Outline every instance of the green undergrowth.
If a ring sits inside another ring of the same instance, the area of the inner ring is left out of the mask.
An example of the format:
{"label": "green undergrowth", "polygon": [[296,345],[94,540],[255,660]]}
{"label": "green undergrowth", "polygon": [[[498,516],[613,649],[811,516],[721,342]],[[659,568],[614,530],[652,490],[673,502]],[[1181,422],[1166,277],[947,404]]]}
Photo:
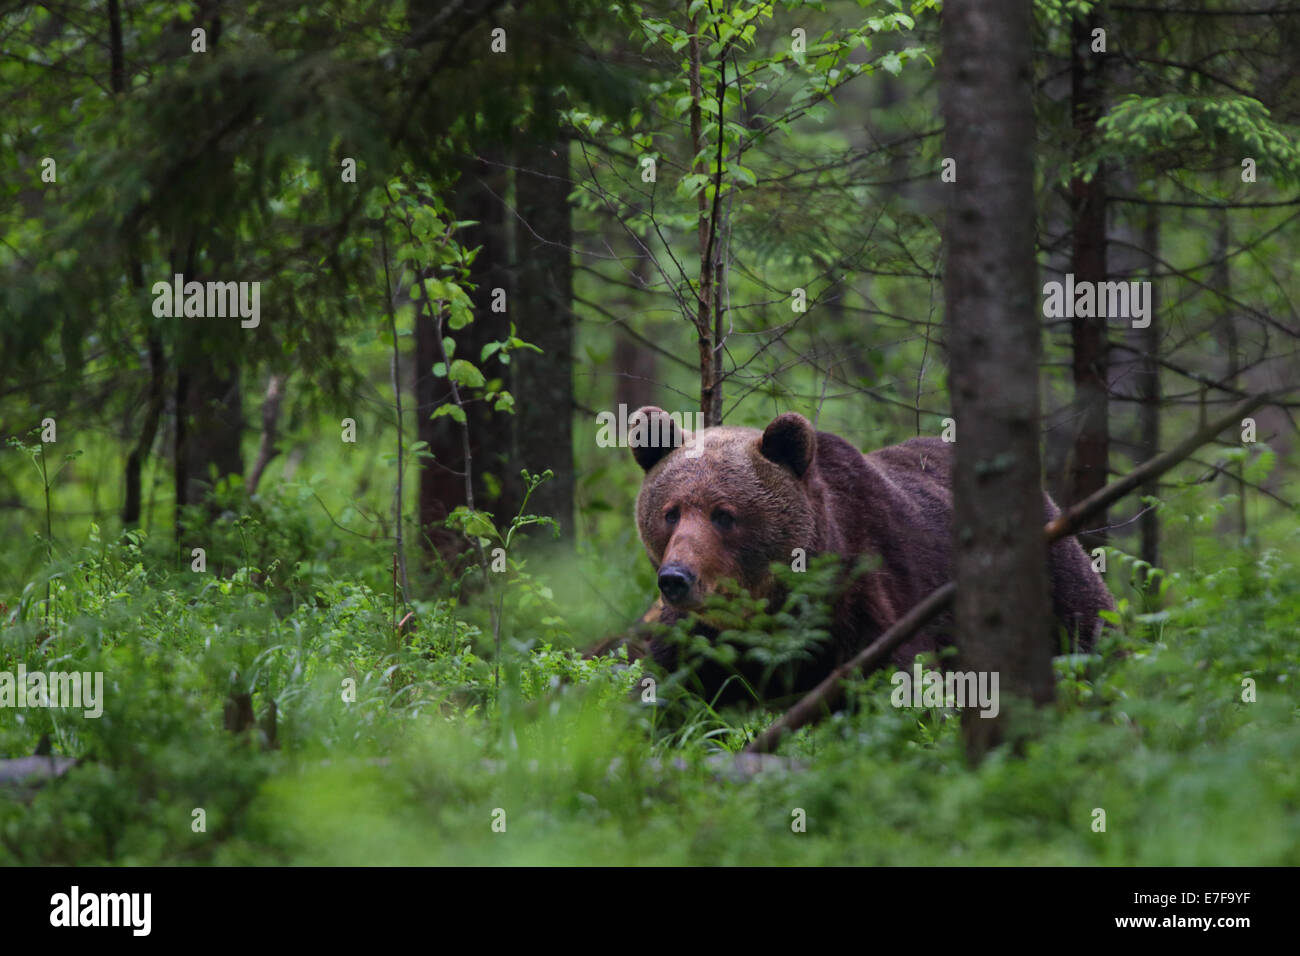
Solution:
{"label": "green undergrowth", "polygon": [[[509,571],[485,593],[471,578],[431,599],[395,606],[386,555],[363,541],[345,545],[282,503],[283,514],[225,515],[208,531],[207,571],[194,571],[190,555],[135,532],[107,541],[96,528],[18,594],[4,595],[0,670],[103,672],[103,715],[92,719],[73,709],[0,709],[0,758],[27,756],[42,746],[79,764],[49,785],[6,791],[0,803],[0,865],[25,864],[1157,864],[1300,864],[1300,724],[1295,683],[1300,650],[1300,578],[1280,550],[1223,551],[1216,570],[1152,576],[1158,603],[1127,590],[1111,632],[1094,655],[1057,658],[1058,702],[1034,717],[1036,734],[1019,757],[1000,748],[974,770],[965,761],[958,715],[949,708],[893,708],[889,672],[878,672],[854,687],[847,709],[784,742],[785,765],[746,779],[727,772],[727,760],[778,714],[758,708],[717,710],[658,675],[654,704],[646,702],[641,666],[615,658],[587,662],[573,649],[597,638],[564,612],[566,580],[616,595],[610,615],[637,616],[632,576],[594,555],[544,562],[511,554]],[[819,619],[777,615],[769,623],[784,637],[749,649],[766,661],[791,657],[788,628]],[[249,694],[257,726],[239,734],[224,730],[227,708]],[[1139,574],[1139,563],[1112,549],[1107,573],[1113,584]]]}

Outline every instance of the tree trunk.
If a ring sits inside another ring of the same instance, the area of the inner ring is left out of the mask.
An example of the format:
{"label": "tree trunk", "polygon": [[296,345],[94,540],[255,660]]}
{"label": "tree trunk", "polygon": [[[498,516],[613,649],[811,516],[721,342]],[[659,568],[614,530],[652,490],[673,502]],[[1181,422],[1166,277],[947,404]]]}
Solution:
{"label": "tree trunk", "polygon": [[[1214,263],[1211,276],[1211,287],[1217,295],[1213,307],[1217,315],[1214,322],[1213,335],[1224,358],[1224,364],[1218,378],[1228,388],[1237,388],[1240,375],[1240,344],[1233,306],[1228,300],[1232,293],[1230,264],[1231,232],[1227,210],[1216,210],[1215,215],[1215,237],[1213,245]],[[1219,522],[1219,530],[1225,536],[1235,532],[1238,539],[1244,546],[1248,536],[1246,512],[1246,489],[1239,463],[1235,476],[1225,472],[1220,483],[1221,495],[1237,494],[1238,499],[1235,517],[1224,514]]]}
{"label": "tree trunk", "polygon": [[[1072,321],[1073,370],[1075,390],[1076,437],[1074,445],[1070,503],[1079,502],[1106,485],[1108,475],[1109,422],[1108,417],[1108,356],[1107,321],[1104,317],[1075,317]],[[1106,281],[1106,183],[1104,166],[1099,165],[1091,181],[1077,176],[1071,183],[1071,207],[1073,222],[1073,271],[1076,283]],[[1080,158],[1096,145],[1096,125],[1101,109],[1101,71],[1105,55],[1091,53],[1092,30],[1101,24],[1096,10],[1072,23],[1071,102],[1075,134],[1075,157]],[[1105,542],[1104,533],[1079,536],[1086,550]],[[1099,527],[1108,524],[1103,513],[1098,522]]]}
{"label": "tree trunk", "polygon": [[244,473],[241,444],[244,425],[239,367],[235,364],[218,364],[213,357],[228,354],[229,345],[199,337],[191,341],[191,347],[182,354],[178,371],[176,405],[178,422],[175,473],[177,520],[184,505],[202,503],[221,477]]}
{"label": "tree trunk", "polygon": [[[124,500],[122,516],[123,525],[128,528],[139,525],[142,505],[141,479],[143,464],[152,449],[165,404],[165,355],[161,336],[152,328],[147,336],[149,360],[149,382],[145,415],[136,443],[129,454],[124,470]],[[110,88],[116,96],[127,93],[124,47],[120,0],[109,0],[107,7],[110,55]],[[127,226],[124,230],[124,238],[128,253],[127,271],[133,292],[140,293],[144,290],[143,268],[138,248],[138,241],[134,228]]]}
{"label": "tree trunk", "polygon": [[[195,325],[194,320],[175,315],[172,319],[174,361],[176,369],[176,444],[174,450],[175,527],[178,542],[184,530],[182,518],[184,506],[204,503],[221,477],[243,474],[242,440],[245,423],[242,404],[241,367],[237,336],[247,334],[236,321],[232,332],[227,320],[202,319]],[[187,282],[218,278],[216,274],[233,268],[232,239],[219,232],[203,231],[201,224],[189,234],[183,257],[173,250],[172,262],[184,261],[183,273]],[[218,10],[202,10],[199,17],[208,16],[208,50],[215,55],[222,31]],[[199,275],[200,250],[207,251],[209,276]]]}
{"label": "tree trunk", "polygon": [[616,408],[620,405],[626,406],[630,413],[638,408],[655,403],[654,385],[657,374],[657,359],[654,352],[619,330],[615,330],[612,361],[616,378],[614,388],[614,404]]}
{"label": "tree trunk", "polygon": [[[1159,313],[1158,301],[1159,283],[1153,278],[1151,282],[1151,323],[1139,332],[1140,364],[1138,372],[1140,430],[1139,461],[1150,461],[1158,452],[1160,433],[1160,404],[1161,398],[1159,361],[1160,347],[1159,325],[1154,319]],[[1141,539],[1140,558],[1153,566],[1159,566],[1159,519],[1155,509],[1142,514],[1139,520]],[[1153,204],[1147,207],[1143,244],[1150,257],[1149,271],[1154,274],[1158,267],[1160,230],[1159,207]],[[1142,487],[1140,495],[1154,497],[1160,492],[1155,480]]]}
{"label": "tree trunk", "polygon": [[[487,378],[506,376],[509,370],[494,358],[485,363],[478,361],[483,345],[509,335],[509,321],[517,315],[508,286],[508,246],[504,203],[508,182],[503,163],[470,157],[463,163],[453,202],[456,219],[477,222],[459,231],[457,239],[466,249],[480,248],[470,270],[474,321],[462,330],[445,333],[456,341],[456,353],[480,365]],[[415,318],[416,344],[415,390],[418,439],[427,442],[434,459],[424,460],[420,475],[418,514],[424,545],[437,551],[445,561],[453,561],[470,548],[462,535],[437,527],[453,509],[468,502],[464,477],[466,466],[460,425],[449,417],[429,418],[437,406],[451,400],[447,380],[433,376],[432,367],[441,360],[435,317],[422,307]],[[519,468],[512,466],[509,425],[481,401],[469,401],[466,410],[474,474],[472,478],[476,507],[494,514],[499,523],[514,514]],[[506,290],[506,312],[493,312],[494,289]]]}
{"label": "tree trunk", "polygon": [[[721,330],[721,314],[715,315],[717,242],[719,238],[717,216],[719,194],[710,202],[706,188],[697,193],[697,231],[699,266],[693,322],[696,328],[701,394],[701,409],[706,427],[722,425]],[[706,144],[703,129],[704,119],[702,106],[703,92],[701,81],[702,49],[696,20],[692,18],[689,25],[691,33],[689,43],[690,132],[693,157],[691,171],[696,174],[710,174],[710,163],[700,155]]]}
{"label": "tree trunk", "polygon": [[952,184],[945,228],[945,309],[953,407],[957,426],[953,483],[953,551],[956,583],[955,633],[964,669],[999,674],[1001,713],[990,719],[971,709],[962,714],[967,753],[973,761],[1002,740],[1010,738],[1011,696],[1042,703],[1054,698],[1050,637],[1052,630],[1041,483],[1038,366],[1041,349],[1035,246],[1031,41],[1029,0],[949,0],[943,9],[941,95],[946,134],[945,155],[956,159],[958,180]]}
{"label": "tree trunk", "polygon": [[[653,350],[634,338],[619,325],[612,330],[615,337],[613,349],[614,393],[615,408],[623,404],[630,412],[644,406],[655,404],[658,369],[657,355]],[[650,257],[639,254],[634,271],[639,288],[648,289],[652,270]],[[652,320],[642,324],[642,333],[653,340],[657,328]],[[639,299],[629,295],[623,303],[630,313],[641,304]]]}
{"label": "tree trunk", "polygon": [[529,503],[528,511],[555,517],[566,540],[572,542],[574,489],[573,444],[573,339],[570,184],[568,137],[554,127],[555,104],[546,90],[535,91],[536,107],[553,135],[522,143],[516,176],[516,193],[518,213],[516,320],[521,338],[542,348],[542,355],[527,350],[516,353],[512,362],[516,408],[513,423],[517,453],[507,481],[518,484],[520,467],[536,473],[552,468],[555,477],[538,488]]}
{"label": "tree trunk", "polygon": [[125,468],[125,492],[122,519],[124,527],[133,527],[139,524],[142,507],[141,478],[143,464],[153,446],[165,404],[165,358],[161,337],[154,332],[148,336],[150,375],[145,418],[136,443],[128,457]]}
{"label": "tree trunk", "polygon": [[261,412],[262,422],[262,430],[257,457],[246,484],[248,495],[256,494],[263,473],[273,458],[280,453],[276,445],[278,434],[278,427],[287,379],[288,375],[281,373],[272,373],[269,377]]}

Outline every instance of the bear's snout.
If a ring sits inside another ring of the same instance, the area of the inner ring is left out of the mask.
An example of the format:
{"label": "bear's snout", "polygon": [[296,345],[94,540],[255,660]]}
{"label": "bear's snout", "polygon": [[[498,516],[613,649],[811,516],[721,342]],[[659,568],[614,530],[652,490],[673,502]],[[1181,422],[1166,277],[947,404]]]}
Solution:
{"label": "bear's snout", "polygon": [[688,568],[680,564],[673,563],[661,566],[658,576],[658,586],[665,600],[672,604],[679,604],[686,600],[696,581],[696,575]]}

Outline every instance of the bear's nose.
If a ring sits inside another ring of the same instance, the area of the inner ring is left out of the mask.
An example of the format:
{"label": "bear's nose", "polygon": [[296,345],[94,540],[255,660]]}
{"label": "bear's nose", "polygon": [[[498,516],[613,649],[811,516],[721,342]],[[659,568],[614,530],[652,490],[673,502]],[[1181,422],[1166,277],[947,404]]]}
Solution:
{"label": "bear's nose", "polygon": [[684,566],[675,564],[669,564],[660,568],[658,579],[658,586],[665,599],[671,603],[679,602],[687,596],[696,579],[694,574]]}

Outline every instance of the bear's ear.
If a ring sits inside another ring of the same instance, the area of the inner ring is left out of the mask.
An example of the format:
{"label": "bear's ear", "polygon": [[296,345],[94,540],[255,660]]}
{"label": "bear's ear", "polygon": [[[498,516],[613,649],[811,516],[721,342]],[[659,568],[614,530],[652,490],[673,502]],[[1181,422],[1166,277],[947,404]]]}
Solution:
{"label": "bear's ear", "polygon": [[628,420],[628,443],[638,464],[647,472],[674,448],[682,446],[690,440],[691,434],[685,431],[661,408],[654,406],[645,406],[633,413]]}
{"label": "bear's ear", "polygon": [[816,447],[816,434],[811,422],[797,413],[787,412],[776,417],[766,428],[761,439],[760,452],[765,458],[792,471],[796,477],[802,477],[812,463]]}

